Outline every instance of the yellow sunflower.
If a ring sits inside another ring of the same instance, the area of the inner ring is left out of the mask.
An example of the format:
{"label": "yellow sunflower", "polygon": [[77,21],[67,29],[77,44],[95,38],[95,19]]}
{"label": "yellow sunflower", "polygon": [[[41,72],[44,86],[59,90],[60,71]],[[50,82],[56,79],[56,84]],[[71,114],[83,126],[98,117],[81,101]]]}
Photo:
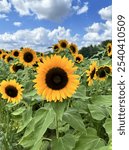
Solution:
{"label": "yellow sunflower", "polygon": [[4,59],[6,63],[10,63],[9,62],[14,60],[14,58],[9,54],[8,53],[5,57],[5,59]]}
{"label": "yellow sunflower", "polygon": [[86,75],[88,76],[87,83],[88,81],[88,86],[94,85],[93,84],[93,80],[97,79],[96,78],[97,62],[96,61],[92,62],[92,63],[89,68],[89,70],[86,70]]}
{"label": "yellow sunflower", "polygon": [[58,42],[61,50],[66,50],[64,49],[68,48],[68,41],[66,40],[59,40]]}
{"label": "yellow sunflower", "polygon": [[72,55],[73,54],[74,55],[78,53],[78,46],[76,44],[72,43],[68,45],[68,47]]}
{"label": "yellow sunflower", "polygon": [[37,56],[35,51],[29,48],[23,48],[21,52],[20,51],[19,59],[21,63],[24,63],[22,64],[26,67],[32,66],[36,63],[37,59]]}
{"label": "yellow sunflower", "polygon": [[107,54],[110,58],[112,55],[112,45],[113,44],[109,43],[107,45]]}
{"label": "yellow sunflower", "polygon": [[1,56],[1,60],[2,58],[4,60],[7,55],[6,51],[5,53],[4,51]]}
{"label": "yellow sunflower", "polygon": [[55,50],[53,51],[57,53],[60,52],[60,47],[61,49],[59,42],[58,44],[54,44],[52,47],[52,49]]}
{"label": "yellow sunflower", "polygon": [[102,66],[103,67],[99,67],[96,71],[96,73],[97,79],[102,81],[106,80],[107,76],[105,68]]}
{"label": "yellow sunflower", "polygon": [[13,64],[10,66],[10,71],[11,73],[15,73],[19,70],[22,69],[20,70],[24,70],[24,68],[23,64],[17,63]]}
{"label": "yellow sunflower", "polygon": [[0,85],[0,93],[2,94],[2,98],[5,99],[9,100],[7,101],[9,102],[16,103],[20,102],[20,101],[22,98],[22,94],[23,88],[22,90],[22,85],[20,85],[20,84],[15,81],[17,80],[11,80],[9,81],[3,80]]}
{"label": "yellow sunflower", "polygon": [[75,58],[75,62],[80,63],[82,62],[84,58],[82,54],[77,54],[73,57]]}
{"label": "yellow sunflower", "polygon": [[12,56],[16,58],[18,58],[20,53],[20,51],[18,50],[13,50],[12,52]]}
{"label": "yellow sunflower", "polygon": [[62,59],[61,56],[53,55],[55,56],[47,57],[44,59],[44,63],[40,63],[38,69],[37,67],[37,72],[36,79],[33,81],[36,83],[34,87],[37,89],[37,93],[40,95],[41,95],[48,101],[62,101],[68,97],[70,97],[74,94],[76,90],[79,85],[79,76],[73,73],[77,70],[77,67],[74,67],[74,63],[73,63],[64,56]]}

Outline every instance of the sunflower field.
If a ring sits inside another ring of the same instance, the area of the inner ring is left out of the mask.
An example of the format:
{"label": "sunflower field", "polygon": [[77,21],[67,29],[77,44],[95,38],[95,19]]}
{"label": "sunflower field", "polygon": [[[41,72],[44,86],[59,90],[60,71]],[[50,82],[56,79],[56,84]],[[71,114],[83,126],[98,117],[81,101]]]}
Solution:
{"label": "sunflower field", "polygon": [[0,50],[0,150],[112,150],[112,90],[112,44],[108,43],[104,48],[100,44],[98,53],[89,58],[85,58],[82,54],[79,53],[78,46],[65,40],[59,40],[58,43],[51,45],[51,50],[43,53],[34,50],[30,48],[26,48],[22,47],[21,49],[8,51],[3,49]]}

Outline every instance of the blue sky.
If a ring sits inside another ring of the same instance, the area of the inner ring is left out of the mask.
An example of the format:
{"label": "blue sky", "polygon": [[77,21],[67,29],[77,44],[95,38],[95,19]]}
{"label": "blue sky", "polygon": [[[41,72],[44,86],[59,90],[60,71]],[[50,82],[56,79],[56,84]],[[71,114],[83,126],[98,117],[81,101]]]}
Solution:
{"label": "blue sky", "polygon": [[79,47],[86,46],[93,44],[97,44],[106,39],[111,39],[111,24],[112,26],[111,19],[112,15],[111,10],[112,0],[0,0],[0,48],[9,49],[17,49],[22,46],[26,47],[30,47],[38,51],[45,51],[47,47],[55,43],[61,39],[66,39],[70,42],[76,43]]}

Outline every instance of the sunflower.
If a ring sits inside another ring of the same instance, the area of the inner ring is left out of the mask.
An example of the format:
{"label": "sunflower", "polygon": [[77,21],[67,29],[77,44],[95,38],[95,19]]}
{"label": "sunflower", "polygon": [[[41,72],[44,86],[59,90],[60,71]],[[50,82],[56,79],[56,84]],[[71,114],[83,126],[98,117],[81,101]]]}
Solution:
{"label": "sunflower", "polygon": [[93,61],[89,68],[89,70],[86,70],[86,75],[88,76],[87,83],[88,81],[88,86],[91,86],[93,84],[93,80],[97,79],[96,78],[96,75],[97,63],[95,60],[94,63]]}
{"label": "sunflower", "polygon": [[13,61],[13,57],[10,56],[12,55],[8,54],[4,57],[6,58],[4,59],[6,63],[10,63],[8,62]]}
{"label": "sunflower", "polygon": [[73,57],[75,58],[75,62],[80,63],[83,61],[83,55],[81,54],[77,54]]}
{"label": "sunflower", "polygon": [[27,67],[30,66],[34,65],[35,64],[37,60],[37,56],[35,51],[29,48],[23,48],[21,52],[20,51],[19,59],[22,64],[23,62],[23,65]]}
{"label": "sunflower", "polygon": [[6,51],[5,53],[4,51],[1,56],[1,60],[2,58],[4,60],[7,55]]}
{"label": "sunflower", "polygon": [[110,66],[105,66],[103,67],[105,71],[107,74],[111,74],[112,72],[112,67]]}
{"label": "sunflower", "polygon": [[59,42],[58,44],[54,44],[52,47],[52,49],[55,50],[53,51],[57,53],[60,52],[60,47],[61,49]]}
{"label": "sunflower", "polygon": [[53,55],[55,56],[47,57],[44,59],[44,63],[40,63],[38,68],[37,69],[37,73],[36,78],[34,81],[36,84],[34,86],[37,90],[37,92],[38,94],[43,96],[47,101],[62,101],[68,97],[71,97],[75,92],[79,84],[79,76],[73,73],[77,70],[77,67],[74,67],[74,63],[73,63],[64,56],[62,59],[61,56]]}
{"label": "sunflower", "polygon": [[23,64],[17,63],[13,64],[10,66],[10,71],[11,73],[15,73],[19,70],[22,69],[20,70],[24,70],[24,68]]}
{"label": "sunflower", "polygon": [[68,41],[66,40],[59,40],[59,42],[58,42],[61,50],[63,50],[67,48],[68,48]]}
{"label": "sunflower", "polygon": [[112,45],[113,44],[109,43],[107,45],[107,54],[110,58],[112,55]]}
{"label": "sunflower", "polygon": [[18,50],[13,50],[12,52],[12,56],[16,58],[18,58],[20,53],[20,51]]}
{"label": "sunflower", "polygon": [[23,88],[22,90],[22,85],[20,85],[20,84],[15,81],[17,80],[11,80],[9,81],[3,80],[0,85],[0,93],[2,94],[2,98],[5,99],[9,100],[7,101],[9,102],[16,103],[20,102],[20,101],[22,98],[22,94]]}
{"label": "sunflower", "polygon": [[104,81],[107,77],[106,71],[104,67],[99,67],[96,71],[96,75],[98,80]]}
{"label": "sunflower", "polygon": [[68,45],[68,47],[71,53],[74,55],[78,53],[78,48],[76,44],[72,43]]}

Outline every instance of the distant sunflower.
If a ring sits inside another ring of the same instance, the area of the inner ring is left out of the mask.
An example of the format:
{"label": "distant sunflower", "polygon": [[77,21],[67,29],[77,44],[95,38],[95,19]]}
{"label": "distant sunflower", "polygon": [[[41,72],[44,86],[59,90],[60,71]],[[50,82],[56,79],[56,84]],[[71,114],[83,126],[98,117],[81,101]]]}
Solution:
{"label": "distant sunflower", "polygon": [[63,50],[67,48],[68,48],[68,41],[66,40],[59,40],[59,42],[58,42],[61,50]]}
{"label": "distant sunflower", "polygon": [[35,64],[37,60],[37,56],[35,51],[29,48],[23,48],[21,52],[20,51],[19,59],[22,64],[23,62],[23,65],[27,67],[30,66],[34,65]]}
{"label": "distant sunflower", "polygon": [[76,44],[72,43],[68,45],[70,52],[74,55],[78,53],[78,48]]}
{"label": "distant sunflower", "polygon": [[53,51],[57,53],[60,52],[60,47],[61,49],[59,42],[58,44],[54,44],[52,47]]}
{"label": "distant sunflower", "polygon": [[88,76],[87,83],[88,81],[88,86],[91,86],[93,84],[93,80],[96,79],[96,74],[97,66],[97,62],[95,60],[90,66],[89,70],[86,70],[86,75]]}
{"label": "distant sunflower", "polygon": [[75,62],[80,63],[82,62],[84,58],[82,54],[76,54],[74,58],[75,58]]}
{"label": "distant sunflower", "polygon": [[16,58],[18,58],[20,53],[20,51],[18,50],[13,50],[12,52],[12,56]]}
{"label": "distant sunflower", "polygon": [[1,59],[5,59],[5,58],[7,55],[6,51],[5,53],[4,51],[1,56]]}
{"label": "distant sunflower", "polygon": [[110,58],[112,55],[112,45],[113,44],[109,43],[107,45],[107,54]]}
{"label": "distant sunflower", "polygon": [[62,59],[61,56],[53,55],[55,56],[47,57],[45,58],[44,63],[40,63],[38,69],[37,67],[37,72],[36,79],[33,81],[36,83],[34,87],[38,90],[37,91],[38,94],[43,96],[48,101],[62,101],[68,97],[71,97],[75,92],[79,84],[79,76],[73,73],[77,70],[77,67],[74,67],[74,63],[73,63],[64,56]]}
{"label": "distant sunflower", "polygon": [[104,67],[99,67],[96,71],[96,75],[98,80],[104,81],[107,77],[106,71]]}
{"label": "distant sunflower", "polygon": [[111,74],[112,72],[112,67],[110,66],[105,66],[103,67],[105,71],[107,74]]}
{"label": "distant sunflower", "polygon": [[8,53],[5,57],[5,62],[8,63],[11,61],[13,61],[15,59],[9,54]]}
{"label": "distant sunflower", "polygon": [[10,66],[10,71],[11,73],[15,73],[19,70],[22,69],[20,70],[24,70],[24,68],[23,64],[17,63],[13,64]]}
{"label": "distant sunflower", "polygon": [[16,103],[20,102],[20,101],[22,98],[22,94],[23,88],[22,90],[22,85],[20,85],[20,84],[15,81],[17,80],[11,80],[9,81],[3,80],[0,85],[0,93],[2,94],[2,98],[5,99],[9,100],[7,101],[9,102]]}

